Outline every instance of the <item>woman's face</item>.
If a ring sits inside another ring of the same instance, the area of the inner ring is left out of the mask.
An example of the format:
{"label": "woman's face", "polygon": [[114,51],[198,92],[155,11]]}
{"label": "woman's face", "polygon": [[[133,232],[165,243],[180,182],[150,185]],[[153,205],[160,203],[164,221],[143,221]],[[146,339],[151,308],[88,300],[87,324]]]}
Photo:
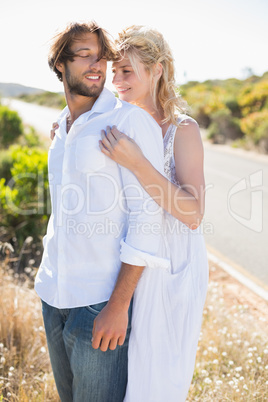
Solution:
{"label": "woman's face", "polygon": [[150,88],[150,76],[148,71],[146,71],[144,66],[141,62],[137,61],[136,63],[140,76],[138,77],[134,70],[128,57],[124,57],[123,59],[118,62],[114,62],[112,67],[113,77],[113,84],[115,88],[118,93],[120,99],[128,102],[140,105],[140,106],[147,105],[153,101],[152,98]]}

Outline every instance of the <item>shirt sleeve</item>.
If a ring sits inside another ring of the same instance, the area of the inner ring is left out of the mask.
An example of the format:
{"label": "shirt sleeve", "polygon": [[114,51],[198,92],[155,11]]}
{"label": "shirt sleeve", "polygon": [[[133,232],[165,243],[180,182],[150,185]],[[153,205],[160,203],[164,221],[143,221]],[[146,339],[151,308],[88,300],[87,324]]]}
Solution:
{"label": "shirt sleeve", "polygon": [[[149,195],[142,187],[134,174],[124,167],[120,167],[125,200],[128,210],[128,230],[125,238],[121,240],[121,249],[120,258],[122,262],[132,265],[141,266],[149,266],[166,268],[169,264],[169,260],[163,257],[162,247],[164,222],[163,210]],[[164,159],[163,142],[161,129],[148,113],[138,108],[131,112],[127,117],[122,124],[118,125],[119,129],[136,141],[145,156],[158,171],[163,174],[164,166]]]}

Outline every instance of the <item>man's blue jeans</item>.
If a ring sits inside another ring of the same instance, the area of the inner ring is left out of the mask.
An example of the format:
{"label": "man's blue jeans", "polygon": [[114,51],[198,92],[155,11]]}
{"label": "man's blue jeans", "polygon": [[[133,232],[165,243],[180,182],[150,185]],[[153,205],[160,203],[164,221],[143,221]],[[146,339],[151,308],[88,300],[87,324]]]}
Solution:
{"label": "man's blue jeans", "polygon": [[58,309],[50,306],[42,300],[42,309],[50,358],[57,389],[62,402],[119,402],[123,401],[126,389],[127,379],[127,358],[129,337],[131,328],[131,317],[132,303],[129,309],[129,321],[126,339],[123,345],[118,347],[113,351],[109,349],[105,352],[93,349],[91,343],[93,324],[95,318],[107,302],[105,302],[86,307],[67,309]]}

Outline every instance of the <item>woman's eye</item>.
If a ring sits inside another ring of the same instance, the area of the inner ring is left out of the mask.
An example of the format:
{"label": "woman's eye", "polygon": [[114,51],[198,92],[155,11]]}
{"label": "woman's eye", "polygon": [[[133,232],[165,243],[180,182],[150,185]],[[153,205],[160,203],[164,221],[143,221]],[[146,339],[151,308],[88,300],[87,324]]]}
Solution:
{"label": "woman's eye", "polygon": [[127,70],[123,70],[123,73],[130,73],[132,71]]}

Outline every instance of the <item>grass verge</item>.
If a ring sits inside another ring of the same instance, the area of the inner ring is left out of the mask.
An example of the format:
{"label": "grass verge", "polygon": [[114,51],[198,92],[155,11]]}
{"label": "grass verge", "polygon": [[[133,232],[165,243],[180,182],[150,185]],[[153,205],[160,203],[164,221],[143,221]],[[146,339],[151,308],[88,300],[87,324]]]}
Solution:
{"label": "grass verge", "polygon": [[[217,267],[210,265],[210,281],[199,344],[193,381],[189,393],[187,401],[218,402],[226,401],[261,402],[268,401],[268,350],[267,317],[268,307],[267,303],[242,286]],[[59,401],[50,366],[41,314],[41,307],[40,302],[32,287],[32,281],[23,276],[15,278],[12,272],[7,272],[2,265],[0,272],[0,401],[39,402]]]}

